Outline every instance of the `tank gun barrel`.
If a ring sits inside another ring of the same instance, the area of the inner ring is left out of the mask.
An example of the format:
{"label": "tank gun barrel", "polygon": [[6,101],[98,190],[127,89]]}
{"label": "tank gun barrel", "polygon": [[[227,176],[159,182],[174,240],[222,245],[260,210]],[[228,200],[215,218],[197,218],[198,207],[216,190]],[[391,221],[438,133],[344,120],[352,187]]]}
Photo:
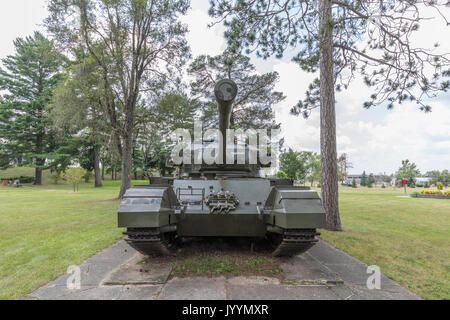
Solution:
{"label": "tank gun barrel", "polygon": [[219,129],[222,135],[223,139],[223,146],[222,153],[225,164],[226,148],[226,130],[230,128],[231,114],[232,114],[233,104],[238,92],[237,86],[235,82],[229,79],[224,79],[219,81],[216,85],[214,90],[219,110]]}

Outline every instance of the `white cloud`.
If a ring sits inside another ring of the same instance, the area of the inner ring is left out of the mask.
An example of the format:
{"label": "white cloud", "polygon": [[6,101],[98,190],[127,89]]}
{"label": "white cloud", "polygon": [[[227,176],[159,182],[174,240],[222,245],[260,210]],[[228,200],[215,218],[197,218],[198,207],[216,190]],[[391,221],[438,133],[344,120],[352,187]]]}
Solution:
{"label": "white cloud", "polygon": [[223,37],[223,34],[225,30],[222,25],[216,25],[210,28],[206,27],[213,21],[209,16],[205,10],[195,9],[191,9],[186,16],[182,17],[182,22],[187,24],[189,28],[189,32],[187,36],[187,39],[191,47],[191,51],[194,58],[199,55],[205,54],[208,55],[220,55],[226,48],[226,43]]}
{"label": "white cloud", "polygon": [[42,26],[43,20],[47,17],[46,0],[15,0],[13,1],[2,1],[2,10],[0,10],[0,27],[1,33],[0,58],[3,58],[14,53],[14,48],[13,41],[19,37],[24,37],[32,35],[34,31],[38,30],[42,32],[46,29]]}

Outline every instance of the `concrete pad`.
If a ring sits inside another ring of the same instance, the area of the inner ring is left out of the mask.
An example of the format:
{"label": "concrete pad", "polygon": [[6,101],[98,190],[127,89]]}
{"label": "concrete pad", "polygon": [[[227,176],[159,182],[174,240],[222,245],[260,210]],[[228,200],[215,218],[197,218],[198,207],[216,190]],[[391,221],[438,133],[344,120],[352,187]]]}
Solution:
{"label": "concrete pad", "polygon": [[143,255],[139,254],[134,257],[134,258],[111,273],[107,279],[103,281],[103,285],[126,285],[165,284],[172,270],[172,263],[156,263],[152,262],[148,263]]}
{"label": "concrete pad", "polygon": [[156,299],[160,291],[161,291],[162,285],[149,285],[129,286],[129,285],[123,287],[119,300],[152,300]]}
{"label": "concrete pad", "polygon": [[99,287],[95,287],[87,289],[75,290],[69,294],[62,296],[56,300],[118,300],[121,294],[122,290],[122,286],[108,287],[101,286]]}
{"label": "concrete pad", "polygon": [[240,276],[242,277],[234,277],[227,280],[228,285],[244,286],[251,285],[280,285],[280,280],[276,278],[255,276],[244,277]]}
{"label": "concrete pad", "polygon": [[360,264],[361,262],[353,257],[341,251],[322,241],[319,241],[316,245],[311,248],[306,254],[319,261],[324,264],[346,264],[344,265],[351,264]]}
{"label": "concrete pad", "polygon": [[[355,285],[359,286],[366,287],[368,277],[371,275],[367,273],[368,266],[360,262],[357,264],[350,264],[346,265],[342,264],[337,264],[325,265],[334,272],[338,274],[346,284],[351,285]],[[390,291],[399,293],[408,294],[408,290],[381,274],[380,285],[381,290]]]}
{"label": "concrete pad", "polygon": [[64,285],[47,284],[47,285],[42,287],[27,295],[27,297],[42,300],[56,300],[60,299],[64,296],[76,293],[80,291],[91,289],[97,286],[87,286],[83,287],[79,290],[70,290]]}
{"label": "concrete pad", "polygon": [[281,265],[282,274],[286,281],[296,282],[300,284],[338,284],[343,282],[338,275],[332,272],[319,262],[317,260],[309,259],[308,256],[299,256],[291,259]]}
{"label": "concrete pad", "polygon": [[[102,300],[123,299],[150,300],[154,299],[169,300],[207,300],[244,299],[257,300],[350,299],[390,300],[421,299],[382,274],[381,279],[381,290],[370,290],[365,286],[368,278],[367,265],[322,241],[306,253],[285,261],[281,266],[286,283],[276,278],[252,276],[246,277],[234,277],[227,280],[223,277],[215,278],[202,277],[182,278],[175,278],[167,282],[171,269],[171,263],[157,262],[143,263],[144,257],[131,248],[124,240],[90,258],[80,265],[81,290],[69,290],[66,283],[69,275],[64,275],[54,280],[23,298],[30,299],[60,300],[64,299],[83,300]],[[327,286],[316,284],[325,282]],[[112,284],[107,286],[101,285],[105,283]]]}
{"label": "concrete pad", "polygon": [[197,277],[193,278],[175,278],[169,281],[165,286],[159,296],[159,300],[224,300],[227,298],[225,285],[226,279],[223,277],[216,278]]}
{"label": "concrete pad", "polygon": [[379,290],[375,289],[371,290],[366,287],[358,286],[337,286],[330,289],[337,294],[340,299],[347,300],[422,300],[418,296],[410,294],[396,293],[384,290]]}
{"label": "concrete pad", "polygon": [[257,285],[243,286],[229,285],[227,289],[227,295],[229,300],[334,300],[338,298],[335,293],[325,286],[297,286],[271,285],[261,286]]}

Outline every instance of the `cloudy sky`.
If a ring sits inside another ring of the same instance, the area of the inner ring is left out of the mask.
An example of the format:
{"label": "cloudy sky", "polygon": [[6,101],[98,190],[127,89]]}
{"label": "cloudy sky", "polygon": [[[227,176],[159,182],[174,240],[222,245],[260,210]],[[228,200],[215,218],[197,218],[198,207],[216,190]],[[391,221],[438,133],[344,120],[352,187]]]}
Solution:
{"label": "cloudy sky", "polygon": [[[352,172],[394,173],[400,165],[402,159],[409,159],[417,164],[421,171],[450,169],[450,93],[443,94],[429,102],[434,110],[426,115],[419,110],[415,104],[405,104],[389,111],[382,107],[378,107],[368,110],[362,108],[362,104],[367,98],[370,92],[362,83],[355,81],[349,89],[337,95],[337,121],[338,153],[347,153],[354,166]],[[286,100],[275,106],[277,121],[282,123],[282,132],[286,140],[286,145],[298,150],[309,150],[319,152],[319,117],[318,110],[314,111],[309,119],[291,116],[288,111],[303,95],[314,76],[301,71],[299,67],[287,58],[280,60],[276,59],[264,60],[251,57],[259,73],[277,71],[280,75],[280,82],[276,88],[287,96]],[[0,59],[14,52],[13,42],[15,38],[30,35],[35,30],[43,31],[42,22],[47,15],[45,0],[7,0],[2,3],[0,14]],[[182,19],[189,26],[190,32],[188,36],[193,56],[203,54],[218,55],[226,48],[223,35],[224,27],[218,26],[208,30],[207,24],[211,21],[207,14],[209,0],[194,0],[189,14]],[[450,53],[450,43],[442,40],[449,37],[450,28],[437,21],[431,20],[427,25],[423,25],[416,40],[423,46],[428,46],[438,41]]]}

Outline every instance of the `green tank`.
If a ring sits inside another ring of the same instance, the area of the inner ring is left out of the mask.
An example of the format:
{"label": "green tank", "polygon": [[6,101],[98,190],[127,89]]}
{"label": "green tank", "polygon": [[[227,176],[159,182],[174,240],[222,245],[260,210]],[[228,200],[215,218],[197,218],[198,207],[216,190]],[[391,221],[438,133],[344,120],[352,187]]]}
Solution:
{"label": "green tank", "polygon": [[[129,189],[124,196],[118,212],[118,226],[126,229],[126,240],[132,247],[145,254],[160,254],[167,255],[172,253],[172,246],[177,240],[186,237],[235,237],[266,238],[274,244],[273,256],[291,256],[305,252],[318,241],[316,229],[325,227],[325,212],[320,198],[316,192],[307,187],[294,186],[293,181],[289,179],[264,178],[261,173],[261,164],[259,160],[256,164],[220,164],[208,165],[203,162],[199,164],[182,164],[176,178],[152,178],[148,186],[136,186]],[[223,135],[229,127],[233,104],[238,88],[233,81],[226,79],[218,82],[215,88],[219,111],[219,128]],[[225,142],[222,151],[224,155],[227,148]]]}

